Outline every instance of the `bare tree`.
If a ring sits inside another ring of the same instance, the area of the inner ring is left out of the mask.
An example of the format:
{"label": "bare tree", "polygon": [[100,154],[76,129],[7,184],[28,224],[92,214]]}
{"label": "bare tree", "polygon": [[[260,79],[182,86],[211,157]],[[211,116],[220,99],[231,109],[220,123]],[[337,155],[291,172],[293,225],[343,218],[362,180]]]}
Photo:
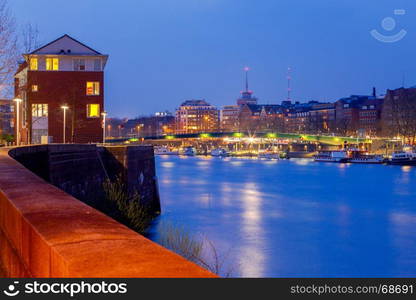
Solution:
{"label": "bare tree", "polygon": [[22,36],[21,34],[22,40],[22,48],[23,52],[27,54],[33,51],[38,48],[39,48],[40,44],[39,43],[39,32],[37,26],[38,25],[32,25],[31,23],[27,23],[22,29]]}
{"label": "bare tree", "polygon": [[5,97],[10,96],[12,92],[13,80],[14,71],[16,70],[18,58],[18,43],[16,33],[16,24],[14,19],[9,8],[7,0],[0,0],[0,95]]}

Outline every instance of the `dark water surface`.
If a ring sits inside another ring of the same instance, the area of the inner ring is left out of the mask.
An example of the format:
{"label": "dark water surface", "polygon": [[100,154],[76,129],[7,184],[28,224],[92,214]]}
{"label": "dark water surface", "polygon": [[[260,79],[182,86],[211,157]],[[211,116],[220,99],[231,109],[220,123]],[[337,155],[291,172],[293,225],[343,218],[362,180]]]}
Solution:
{"label": "dark water surface", "polygon": [[416,168],[395,166],[318,163],[308,160],[272,161],[252,159],[189,157],[157,157],[157,169],[163,214],[160,219],[183,225],[192,231],[201,233],[214,243],[221,252],[226,253],[232,262],[235,276],[252,277],[406,277],[416,276]]}

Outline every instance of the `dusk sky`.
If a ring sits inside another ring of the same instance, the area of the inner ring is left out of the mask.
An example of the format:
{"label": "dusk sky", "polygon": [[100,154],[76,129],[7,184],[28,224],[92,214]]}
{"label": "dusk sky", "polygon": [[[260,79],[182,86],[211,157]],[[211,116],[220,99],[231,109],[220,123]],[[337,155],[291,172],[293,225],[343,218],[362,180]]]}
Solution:
{"label": "dusk sky", "polygon": [[[250,66],[250,86],[260,103],[279,103],[286,98],[286,70],[289,65],[293,70],[293,99],[302,102],[311,100],[330,101],[353,94],[369,94],[373,86],[377,87],[378,93],[384,94],[386,89],[400,88],[405,77],[405,86],[416,86],[416,2],[408,0],[182,0],[80,0],[76,1],[60,0],[11,0],[10,4],[20,25],[30,22],[38,26],[42,43],[50,42],[66,33],[110,57],[106,70],[106,109],[111,116],[132,117],[167,110],[172,111],[186,99],[204,99],[217,106],[235,103],[243,86],[243,66]],[[391,36],[403,29],[408,32],[403,39],[394,43],[380,42],[369,34],[375,28],[382,34]],[[391,20],[382,27],[381,21],[386,17],[392,17],[397,23],[393,30]],[[394,9],[405,9],[405,14],[394,15]]]}

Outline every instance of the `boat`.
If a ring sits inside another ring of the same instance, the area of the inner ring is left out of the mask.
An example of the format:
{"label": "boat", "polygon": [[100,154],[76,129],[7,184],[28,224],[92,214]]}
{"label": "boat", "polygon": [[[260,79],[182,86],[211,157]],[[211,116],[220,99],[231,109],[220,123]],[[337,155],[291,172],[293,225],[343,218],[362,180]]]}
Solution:
{"label": "boat", "polygon": [[416,154],[413,149],[412,147],[405,147],[404,146],[403,151],[398,151],[393,153],[391,159],[389,160],[389,164],[394,165],[409,165],[411,166],[416,165]]}
{"label": "boat", "polygon": [[382,164],[386,162],[386,159],[381,155],[373,155],[367,154],[369,155],[363,155],[354,157],[349,159],[348,162],[352,163],[371,164]]}
{"label": "boat", "polygon": [[348,157],[348,152],[344,150],[339,150],[335,151],[322,151],[318,153],[318,154],[314,156],[314,161],[319,162],[330,162],[343,163],[348,162],[349,156]]}
{"label": "boat", "polygon": [[281,158],[280,154],[275,152],[269,151],[264,151],[266,152],[262,152],[258,154],[258,158],[261,159],[272,159],[279,160]]}
{"label": "boat", "polygon": [[216,148],[211,151],[211,156],[218,157],[224,157],[228,156],[229,153],[225,149],[221,148]]}
{"label": "boat", "polygon": [[194,156],[198,153],[196,153],[196,149],[193,147],[186,147],[183,149],[183,153],[182,154],[186,156]]}
{"label": "boat", "polygon": [[370,154],[366,151],[364,150],[354,149],[354,148],[348,150],[349,159],[348,162],[350,163],[371,164],[382,164],[386,162],[386,159],[381,155]]}
{"label": "boat", "polygon": [[171,151],[168,147],[164,146],[160,146],[162,147],[154,147],[154,154],[157,155],[177,155],[180,153],[177,151]]}

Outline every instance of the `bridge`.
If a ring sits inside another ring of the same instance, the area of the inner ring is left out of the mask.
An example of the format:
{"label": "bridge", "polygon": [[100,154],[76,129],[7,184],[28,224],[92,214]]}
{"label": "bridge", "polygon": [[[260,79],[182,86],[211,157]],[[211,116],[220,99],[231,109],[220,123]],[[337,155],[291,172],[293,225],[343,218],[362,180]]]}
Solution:
{"label": "bridge", "polygon": [[[345,145],[345,143],[354,144],[360,143],[361,144],[371,144],[373,139],[336,136],[315,135],[288,133],[254,133],[256,134],[245,132],[210,132],[208,133],[180,134],[143,137],[142,140],[149,141],[155,140],[156,141],[166,140],[195,139],[207,140],[210,139],[223,139],[227,138],[242,139],[258,138],[262,139],[266,139],[270,141],[286,140],[301,141],[337,146]],[[131,138],[110,138],[105,141],[108,143],[138,142],[140,139],[136,137]]]}

